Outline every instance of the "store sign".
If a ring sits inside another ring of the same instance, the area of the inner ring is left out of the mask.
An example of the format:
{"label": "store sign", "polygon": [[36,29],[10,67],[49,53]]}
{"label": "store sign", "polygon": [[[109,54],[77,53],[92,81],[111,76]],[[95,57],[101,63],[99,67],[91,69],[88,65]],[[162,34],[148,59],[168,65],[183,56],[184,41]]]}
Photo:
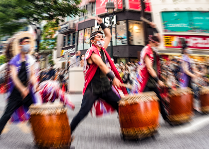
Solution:
{"label": "store sign", "polygon": [[61,52],[61,56],[68,54],[74,54],[75,52],[75,48],[68,48],[70,49],[62,50]]}
{"label": "store sign", "polygon": [[170,12],[162,12],[162,16],[163,22],[164,32],[195,32],[199,33],[203,32],[205,33],[209,33],[209,25],[208,27],[209,21],[209,12],[193,11],[172,11]]}
{"label": "store sign", "polygon": [[[96,15],[98,15],[102,14],[107,13],[107,11],[105,7],[106,7],[106,3],[110,0],[96,0]],[[115,10],[122,9],[123,9],[123,0],[114,0]]]}
{"label": "store sign", "polygon": [[180,38],[185,38],[189,47],[191,48],[198,49],[209,49],[209,36],[198,36],[182,35],[164,35],[164,46],[167,48],[180,48],[182,47],[180,41],[179,37]]}
{"label": "store sign", "polygon": [[[107,18],[102,18],[103,23],[107,26],[111,26],[110,25],[109,17],[105,17]],[[115,25],[116,23],[116,15],[114,15],[112,21],[112,25]],[[99,28],[100,26],[95,19],[95,28]]]}
{"label": "store sign", "polygon": [[[141,11],[141,4],[140,0],[126,0],[126,5],[127,3],[126,8],[127,9]],[[150,6],[151,0],[144,0],[145,2],[145,11],[147,12],[151,12],[151,4]]]}

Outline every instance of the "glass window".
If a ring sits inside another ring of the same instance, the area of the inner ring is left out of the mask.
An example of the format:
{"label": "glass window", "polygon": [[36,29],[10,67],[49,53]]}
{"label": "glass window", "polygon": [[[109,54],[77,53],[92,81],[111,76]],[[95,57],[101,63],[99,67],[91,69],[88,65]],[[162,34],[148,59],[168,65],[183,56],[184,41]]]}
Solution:
{"label": "glass window", "polygon": [[[115,27],[112,27],[112,38],[113,46],[116,46],[116,38],[115,31]],[[110,46],[111,43],[110,42],[108,46]],[[110,27],[109,26],[109,28],[110,28]],[[111,33],[111,30],[110,31]]]}
{"label": "glass window", "polygon": [[84,40],[84,49],[86,49],[90,48],[90,40],[91,28],[87,28],[85,29]]}
{"label": "glass window", "polygon": [[[84,19],[84,14],[85,13],[81,12],[79,17],[79,21],[83,21]],[[83,9],[83,7],[80,8]]]}
{"label": "glass window", "polygon": [[144,45],[144,37],[143,32],[142,28],[143,30],[142,23],[139,21],[134,21],[130,20],[128,21],[129,25],[129,29],[128,32],[129,36],[127,37],[129,37],[129,41],[131,45]]}
{"label": "glass window", "polygon": [[78,50],[83,50],[83,40],[84,34],[84,30],[80,30],[78,34],[79,34],[78,37]]}
{"label": "glass window", "polygon": [[68,45],[67,43],[68,46],[71,45],[71,34],[69,34],[68,37]]}
{"label": "glass window", "polygon": [[72,45],[75,45],[75,40],[76,36],[75,38],[76,34],[77,33],[73,33],[72,36],[73,36],[72,39]]}
{"label": "glass window", "polygon": [[63,39],[63,47],[65,47],[66,43],[66,36],[64,36]]}
{"label": "glass window", "polygon": [[96,3],[92,3],[92,14],[90,15],[95,16],[96,14],[95,15],[96,10]]}
{"label": "glass window", "polygon": [[117,40],[117,45],[127,45],[127,35],[126,24],[126,20],[124,21],[120,21],[116,22],[118,23],[117,26],[116,30],[117,28],[117,38],[116,36]]}
{"label": "glass window", "polygon": [[91,3],[87,5],[86,6],[87,13],[85,15],[85,19],[88,19],[88,16],[91,16],[92,12],[92,7]]}

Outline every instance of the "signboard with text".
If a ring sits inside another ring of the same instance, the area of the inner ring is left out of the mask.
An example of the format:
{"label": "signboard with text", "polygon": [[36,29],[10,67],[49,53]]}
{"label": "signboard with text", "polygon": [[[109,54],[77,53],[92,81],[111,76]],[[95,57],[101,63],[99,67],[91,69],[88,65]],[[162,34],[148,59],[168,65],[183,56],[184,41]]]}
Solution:
{"label": "signboard with text", "polygon": [[187,35],[164,35],[164,46],[167,48],[180,48],[182,47],[180,41],[179,37],[180,38],[185,38],[189,47],[189,48],[198,49],[209,49],[209,36],[195,36],[191,35],[193,36]]}
{"label": "signboard with text", "polygon": [[164,32],[194,32],[201,33],[201,32],[205,33],[209,33],[209,12],[195,11],[171,11],[169,12],[162,12],[162,16]]}
{"label": "signboard with text", "polygon": [[[140,0],[126,0],[126,5],[127,3],[126,8],[127,9],[141,11],[141,4]],[[151,4],[150,6],[151,1],[149,0],[145,0],[145,11],[147,12],[151,12]]]}
{"label": "signboard with text", "polygon": [[[107,13],[107,11],[105,7],[106,7],[106,3],[110,0],[96,0],[96,15],[98,15],[102,14]],[[123,0],[114,0],[115,10],[122,9],[123,9]]]}

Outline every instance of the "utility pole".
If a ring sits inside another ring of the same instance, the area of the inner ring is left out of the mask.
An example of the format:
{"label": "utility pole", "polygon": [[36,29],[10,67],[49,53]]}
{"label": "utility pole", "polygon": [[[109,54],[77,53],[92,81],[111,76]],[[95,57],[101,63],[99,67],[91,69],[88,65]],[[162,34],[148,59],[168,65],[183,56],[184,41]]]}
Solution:
{"label": "utility pole", "polygon": [[[145,46],[147,43],[146,42],[148,38],[147,27],[146,21],[145,23],[143,20],[143,24],[144,38],[144,42]],[[145,7],[146,9],[145,4],[145,0],[140,0],[141,4],[141,17],[142,17],[146,18],[145,13]]]}

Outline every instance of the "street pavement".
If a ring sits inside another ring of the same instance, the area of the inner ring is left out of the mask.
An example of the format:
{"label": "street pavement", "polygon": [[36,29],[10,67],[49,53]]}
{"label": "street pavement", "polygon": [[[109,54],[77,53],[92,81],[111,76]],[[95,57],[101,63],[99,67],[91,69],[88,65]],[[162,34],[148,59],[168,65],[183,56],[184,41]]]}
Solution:
{"label": "street pavement", "polygon": [[[138,141],[123,141],[120,137],[120,127],[118,118],[117,113],[113,113],[115,114],[105,116],[101,118],[97,118],[93,117],[89,114],[86,119],[83,120],[77,128],[74,133],[75,138],[72,144],[76,149],[137,149],[141,148],[146,149],[194,149],[209,149],[209,115],[195,114],[192,121],[189,123],[184,125],[172,127],[165,123],[161,117],[160,122],[159,134],[155,139],[149,138],[144,140]],[[8,123],[1,137],[0,142],[0,149],[35,149],[33,141],[33,136],[31,132],[29,124],[14,124]],[[69,95],[70,99],[74,103],[76,107],[74,111],[68,109],[69,123],[72,119],[79,110],[82,98],[82,95]],[[0,116],[5,108],[5,101],[3,95],[0,95]]]}

